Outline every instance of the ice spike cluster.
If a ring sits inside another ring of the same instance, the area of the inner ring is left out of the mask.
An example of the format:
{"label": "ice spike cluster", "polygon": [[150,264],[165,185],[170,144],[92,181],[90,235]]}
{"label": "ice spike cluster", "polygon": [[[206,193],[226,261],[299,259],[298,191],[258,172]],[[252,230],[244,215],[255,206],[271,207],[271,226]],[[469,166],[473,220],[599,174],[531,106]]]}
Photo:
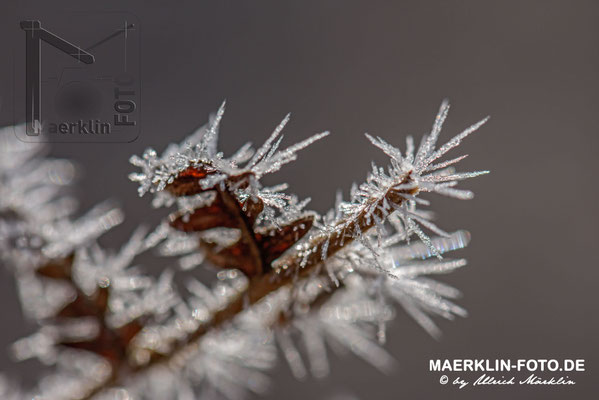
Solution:
{"label": "ice spike cluster", "polygon": [[[14,274],[25,315],[37,324],[38,330],[13,344],[12,351],[18,359],[36,358],[49,367],[35,388],[22,389],[0,374],[0,395],[8,399],[136,399],[143,400],[242,399],[249,393],[263,393],[270,384],[267,374],[280,354],[298,379],[327,376],[329,370],[328,351],[351,352],[384,372],[393,369],[394,359],[385,350],[386,326],[402,308],[433,337],[441,336],[433,317],[467,316],[465,310],[453,302],[460,292],[430,276],[448,273],[466,264],[465,260],[444,258],[449,252],[466,247],[471,237],[462,229],[449,233],[432,223],[426,191],[461,199],[472,199],[472,192],[457,187],[458,182],[487,172],[456,172],[454,167],[464,156],[443,160],[445,155],[487,120],[478,122],[439,146],[438,139],[450,105],[444,101],[430,131],[417,147],[410,136],[403,151],[379,137],[365,136],[391,158],[387,167],[373,165],[364,183],[353,186],[347,202],[338,193],[335,207],[323,215],[305,209],[309,202],[287,192],[287,184],[267,188],[259,180],[297,158],[298,152],[327,135],[326,131],[281,150],[282,132],[289,119],[287,115],[261,147],[253,148],[249,142],[228,158],[218,150],[219,125],[224,113],[224,103],[210,121],[179,144],[170,144],[162,154],[150,149],[130,160],[140,170],[130,175],[141,195],[152,194],[154,206],[171,207],[171,217],[151,230],[139,227],[119,249],[102,249],[96,238],[123,221],[123,212],[105,202],[86,213],[79,213],[68,189],[77,174],[73,162],[46,158],[44,145],[18,142],[12,127],[0,130],[0,249],[3,262]],[[138,256],[149,251],[157,256],[163,271],[157,275],[141,264]],[[198,278],[198,267],[214,271],[213,282]]]}

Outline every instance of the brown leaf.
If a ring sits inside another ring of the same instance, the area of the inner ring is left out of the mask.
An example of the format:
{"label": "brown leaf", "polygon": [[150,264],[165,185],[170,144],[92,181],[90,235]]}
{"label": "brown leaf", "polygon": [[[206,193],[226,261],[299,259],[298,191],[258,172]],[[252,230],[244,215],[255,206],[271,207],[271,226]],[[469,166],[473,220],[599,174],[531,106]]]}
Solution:
{"label": "brown leaf", "polygon": [[[250,197],[243,203],[237,201],[237,206],[247,218],[250,225],[254,224],[256,219],[263,210],[264,206],[262,200],[256,197]],[[250,171],[239,175],[229,177],[228,182],[229,188],[233,190],[246,188],[250,183],[251,178],[254,176]]]}
{"label": "brown leaf", "polygon": [[212,251],[216,246],[209,244],[203,244],[206,251],[206,258],[212,263],[218,267],[226,269],[237,269],[241,271],[248,277],[255,276],[262,273],[262,261],[260,258],[252,256],[252,252],[249,245],[242,240],[240,240],[233,245],[216,252]]}
{"label": "brown leaf", "polygon": [[50,261],[46,264],[36,270],[36,273],[41,276],[48,278],[66,280],[70,281],[72,278],[72,267],[74,260],[75,255],[72,253],[64,258]]}
{"label": "brown leaf", "polygon": [[118,329],[119,335],[120,340],[123,345],[127,346],[136,335],[142,330],[144,326],[143,327],[142,319],[139,318],[123,326]]}
{"label": "brown leaf", "polygon": [[204,178],[213,172],[210,171],[202,166],[196,166],[194,167],[189,167],[185,170],[179,173],[172,183],[171,183],[166,186],[166,190],[176,196],[190,196],[207,191],[199,185],[199,180]]}
{"label": "brown leaf", "polygon": [[264,206],[263,202],[258,198],[253,198],[251,197],[247,199],[245,203],[239,205],[242,211],[246,216],[248,220],[249,224],[253,226],[257,218],[263,210]]}
{"label": "brown leaf", "polygon": [[100,331],[97,337],[86,341],[70,341],[66,340],[59,343],[64,346],[76,349],[88,351],[95,353],[106,359],[112,363],[117,364],[126,360],[127,350],[129,344],[134,337],[140,332],[143,327],[139,320],[135,320],[117,329],[112,329],[104,325],[100,329]]}
{"label": "brown leaf", "polygon": [[267,266],[278,257],[279,257],[288,249],[303,237],[312,227],[314,218],[313,216],[306,216],[280,228],[273,228],[263,232],[256,233],[255,237],[262,251],[262,256]]}
{"label": "brown leaf", "polygon": [[212,263],[218,267],[228,269],[234,268],[243,272],[246,276],[251,277],[258,275],[262,275],[270,269],[270,263],[280,256],[307,233],[311,228],[313,224],[313,216],[306,216],[280,228],[272,228],[255,234],[253,239],[259,253],[254,255],[251,249],[252,244],[248,244],[243,237],[233,245],[215,252],[216,245],[207,243],[202,243],[206,254],[206,258]]}
{"label": "brown leaf", "polygon": [[75,318],[89,316],[103,316],[107,309],[109,292],[108,288],[98,288],[96,292],[92,296],[88,296],[81,292],[79,292],[74,300],[65,306],[55,315],[60,318]]}
{"label": "brown leaf", "polygon": [[173,228],[186,232],[197,232],[218,227],[223,227],[234,228],[238,227],[236,218],[225,206],[220,195],[217,195],[211,205],[196,209],[191,215],[179,215],[175,217],[170,224]]}

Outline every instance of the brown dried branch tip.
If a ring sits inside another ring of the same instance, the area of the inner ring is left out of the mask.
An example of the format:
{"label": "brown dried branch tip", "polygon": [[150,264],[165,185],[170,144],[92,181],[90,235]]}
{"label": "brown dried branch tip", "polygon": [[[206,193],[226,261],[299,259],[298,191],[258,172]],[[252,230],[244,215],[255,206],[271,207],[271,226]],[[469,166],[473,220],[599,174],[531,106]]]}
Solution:
{"label": "brown dried branch tip", "polygon": [[238,229],[240,236],[239,240],[231,245],[221,249],[216,244],[203,242],[201,244],[209,261],[220,268],[229,269],[238,269],[250,278],[268,273],[272,268],[271,263],[297,242],[313,227],[314,215],[308,215],[281,226],[273,226],[269,228],[256,228],[256,220],[264,207],[263,201],[256,197],[249,197],[243,204],[236,196],[234,192],[240,189],[246,189],[251,179],[256,179],[251,172],[233,176],[208,188],[203,188],[198,181],[216,172],[210,172],[204,168],[196,166],[188,168],[177,176],[171,184],[167,185],[166,190],[176,196],[189,196],[209,192],[214,194],[214,200],[208,205],[194,210],[191,214],[175,215],[171,222],[171,226],[184,232],[200,232],[219,227]]}

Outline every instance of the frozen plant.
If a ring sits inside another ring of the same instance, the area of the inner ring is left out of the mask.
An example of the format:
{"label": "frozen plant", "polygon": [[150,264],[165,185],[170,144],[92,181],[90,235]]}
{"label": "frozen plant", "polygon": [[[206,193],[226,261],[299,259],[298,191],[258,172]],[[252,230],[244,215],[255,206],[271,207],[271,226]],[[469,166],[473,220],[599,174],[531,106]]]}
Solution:
{"label": "frozen plant", "polygon": [[[287,115],[261,147],[254,149],[249,142],[228,158],[217,147],[219,125],[224,113],[224,103],[210,121],[180,144],[170,144],[162,154],[150,149],[130,160],[139,170],[129,175],[141,195],[152,194],[154,207],[172,207],[170,217],[151,231],[139,227],[119,250],[103,249],[95,239],[124,219],[121,212],[106,203],[73,220],[75,203],[63,190],[74,178],[74,167],[69,161],[41,158],[42,146],[18,143],[10,127],[0,132],[0,247],[4,261],[14,272],[25,312],[38,323],[38,331],[14,343],[13,350],[18,359],[35,358],[50,366],[50,372],[21,398],[39,395],[41,399],[152,399],[241,398],[248,392],[262,393],[269,385],[267,374],[280,352],[297,378],[326,376],[329,371],[327,349],[348,350],[384,372],[392,368],[394,359],[384,350],[387,323],[392,320],[398,308],[406,310],[432,337],[441,334],[432,317],[466,316],[466,311],[453,302],[460,292],[429,277],[465,266],[465,260],[445,258],[446,253],[466,247],[471,236],[464,230],[448,233],[431,221],[430,202],[421,195],[429,191],[459,199],[472,199],[472,192],[457,187],[458,182],[487,172],[456,172],[454,167],[464,156],[442,161],[443,156],[486,122],[485,118],[438,147],[437,142],[450,105],[443,101],[430,132],[416,145],[410,136],[403,151],[383,139],[366,135],[367,139],[391,159],[385,169],[374,164],[364,183],[352,187],[347,201],[338,193],[335,207],[323,215],[306,209],[308,202],[286,192],[287,184],[265,187],[259,180],[297,158],[298,152],[329,134],[325,131],[282,150],[282,130],[289,119]],[[139,264],[139,255],[150,250],[170,260],[159,276],[153,276]],[[214,282],[202,282],[195,272],[201,266],[217,271]],[[0,381],[0,393],[17,398],[17,390],[5,380]]]}

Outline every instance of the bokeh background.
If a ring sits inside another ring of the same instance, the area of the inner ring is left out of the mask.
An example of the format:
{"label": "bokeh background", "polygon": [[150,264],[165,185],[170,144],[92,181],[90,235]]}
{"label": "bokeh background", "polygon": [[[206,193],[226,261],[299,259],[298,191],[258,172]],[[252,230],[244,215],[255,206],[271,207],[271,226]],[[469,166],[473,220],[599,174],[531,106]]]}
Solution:
{"label": "bokeh background", "polygon": [[[390,329],[388,349],[398,360],[398,370],[387,377],[354,357],[333,358],[330,378],[296,383],[283,363],[279,363],[268,399],[330,398],[339,395],[362,399],[436,398],[477,399],[590,399],[599,393],[597,367],[599,360],[597,301],[598,263],[597,162],[599,117],[599,3],[594,1],[293,1],[97,1],[2,1],[0,27],[4,57],[0,61],[1,87],[12,86],[10,50],[23,37],[17,22],[23,17],[43,18],[45,13],[118,10],[136,13],[142,28],[142,133],[135,142],[115,144],[54,144],[51,154],[76,160],[85,174],[77,187],[83,210],[104,199],[117,198],[127,213],[127,222],[106,238],[106,243],[117,246],[138,223],[155,223],[165,213],[152,210],[147,198],[138,199],[135,186],[127,180],[129,156],[151,146],[161,150],[168,142],[181,140],[227,98],[227,110],[221,130],[223,151],[230,153],[247,140],[260,144],[288,111],[293,119],[286,129],[287,145],[320,131],[331,130],[333,134],[302,153],[299,160],[267,179],[267,183],[289,182],[299,196],[312,198],[311,208],[324,212],[332,205],[337,187],[347,193],[352,182],[363,180],[371,159],[383,163],[386,158],[363,138],[366,131],[401,145],[406,134],[420,135],[428,130],[442,98],[450,97],[453,107],[442,138],[447,138],[490,113],[491,121],[463,144],[462,151],[471,154],[462,164],[463,170],[490,169],[492,174],[464,183],[478,195],[469,203],[439,197],[432,199],[441,226],[449,230],[464,228],[473,232],[472,245],[460,254],[469,258],[469,266],[444,278],[465,293],[460,303],[470,311],[468,319],[440,323],[445,335],[437,342],[402,313]],[[430,358],[585,358],[587,371],[569,375],[578,383],[572,387],[483,387],[462,389],[439,385],[439,374],[427,370]],[[6,346],[34,328],[22,319],[11,275],[0,271],[0,369],[32,383],[39,367],[33,362],[13,365]],[[0,123],[10,124],[13,116],[4,107],[0,112]]]}

